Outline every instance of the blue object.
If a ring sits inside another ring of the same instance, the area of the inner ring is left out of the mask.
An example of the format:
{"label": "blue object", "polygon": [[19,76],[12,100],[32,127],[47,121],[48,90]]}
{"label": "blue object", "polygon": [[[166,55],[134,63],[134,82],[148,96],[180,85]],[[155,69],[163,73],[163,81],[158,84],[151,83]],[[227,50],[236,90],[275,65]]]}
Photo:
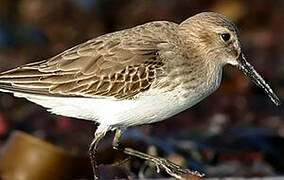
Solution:
{"label": "blue object", "polygon": [[3,26],[0,26],[0,47],[3,47],[1,48],[5,47],[10,46],[11,42],[11,39],[9,34]]}

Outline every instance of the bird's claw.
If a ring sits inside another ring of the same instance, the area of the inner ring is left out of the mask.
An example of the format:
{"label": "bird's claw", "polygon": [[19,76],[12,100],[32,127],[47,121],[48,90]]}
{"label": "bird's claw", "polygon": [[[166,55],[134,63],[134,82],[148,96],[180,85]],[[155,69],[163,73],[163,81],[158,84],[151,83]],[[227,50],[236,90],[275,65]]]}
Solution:
{"label": "bird's claw", "polygon": [[153,162],[157,169],[158,174],[160,171],[160,169],[164,169],[168,174],[178,179],[180,179],[185,176],[188,175],[196,176],[199,177],[203,177],[204,175],[204,174],[197,171],[192,171],[188,169],[185,169],[178,165],[166,159],[161,158],[157,157],[158,158],[152,159],[151,158],[152,164]]}

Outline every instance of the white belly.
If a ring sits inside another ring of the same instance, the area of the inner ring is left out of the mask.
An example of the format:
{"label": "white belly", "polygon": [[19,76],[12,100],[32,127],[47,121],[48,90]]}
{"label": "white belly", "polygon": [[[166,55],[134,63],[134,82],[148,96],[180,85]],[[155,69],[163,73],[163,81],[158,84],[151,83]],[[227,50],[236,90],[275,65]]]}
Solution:
{"label": "white belly", "polygon": [[189,97],[182,96],[184,89],[177,87],[172,91],[168,92],[164,92],[159,89],[152,89],[132,100],[117,100],[109,98],[89,98],[67,97],[51,97],[35,95],[19,94],[15,93],[15,96],[24,97],[33,102],[47,108],[51,112],[60,115],[82,119],[96,121],[103,125],[114,128],[119,127],[125,127],[156,122],[166,119],[198,103],[203,97],[201,99],[196,93],[192,92]]}

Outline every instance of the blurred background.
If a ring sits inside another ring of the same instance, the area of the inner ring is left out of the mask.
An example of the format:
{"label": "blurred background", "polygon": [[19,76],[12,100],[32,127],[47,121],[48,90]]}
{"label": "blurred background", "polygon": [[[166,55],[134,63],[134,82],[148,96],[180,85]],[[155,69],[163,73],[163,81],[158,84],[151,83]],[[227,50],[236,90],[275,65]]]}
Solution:
{"label": "blurred background", "polygon": [[[273,88],[280,98],[284,99],[284,0],[278,0],[185,0],[173,1],[151,0],[125,0],[121,1],[113,0],[59,0],[55,1],[37,0],[0,0],[0,72],[23,64],[49,58],[73,46],[100,35],[155,20],[167,20],[179,23],[191,16],[202,11],[213,11],[221,13],[231,18],[236,23],[240,30],[243,49],[249,60]],[[166,121],[159,123],[129,129],[125,135],[124,140],[135,145],[136,149],[166,157],[189,168],[205,172],[208,177],[243,176],[247,177],[262,176],[275,176],[284,174],[284,115],[283,106],[277,107],[273,105],[267,96],[237,69],[227,66],[225,70],[221,87],[213,94],[194,107]],[[69,152],[82,156],[87,156],[88,145],[91,141],[96,128],[95,123],[52,115],[39,106],[33,104],[23,99],[15,98],[9,94],[0,93],[0,151],[4,151],[5,143],[13,130],[20,130],[58,146]],[[155,169],[147,168],[145,162],[135,159],[130,159],[126,168],[127,174],[132,177],[167,177],[163,174],[156,175]],[[102,148],[109,148],[112,137],[111,133],[102,144]],[[108,160],[103,164],[116,163],[112,153],[106,155]],[[138,174],[144,171],[144,175]]]}

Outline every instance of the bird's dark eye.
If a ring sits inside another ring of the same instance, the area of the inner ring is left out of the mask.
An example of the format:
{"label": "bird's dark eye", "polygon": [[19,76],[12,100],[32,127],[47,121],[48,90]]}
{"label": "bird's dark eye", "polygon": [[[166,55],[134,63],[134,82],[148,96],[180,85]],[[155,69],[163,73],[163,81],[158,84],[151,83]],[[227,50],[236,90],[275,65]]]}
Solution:
{"label": "bird's dark eye", "polygon": [[226,42],[230,40],[231,36],[229,33],[223,33],[222,35],[221,33],[221,38]]}

